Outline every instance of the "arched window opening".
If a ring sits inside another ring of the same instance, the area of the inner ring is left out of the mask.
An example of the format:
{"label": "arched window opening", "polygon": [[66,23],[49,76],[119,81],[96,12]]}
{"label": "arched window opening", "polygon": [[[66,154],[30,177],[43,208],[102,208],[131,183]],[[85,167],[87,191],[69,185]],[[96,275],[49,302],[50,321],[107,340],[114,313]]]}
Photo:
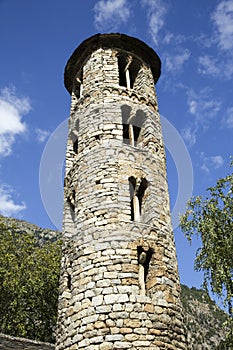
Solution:
{"label": "arched window opening", "polygon": [[142,210],[142,204],[146,189],[147,189],[148,185],[148,181],[144,178],[143,178],[140,183],[139,187],[138,188],[137,194],[139,203],[139,210],[141,216]]}
{"label": "arched window opening", "polygon": [[148,181],[144,178],[139,182],[138,183],[137,179],[132,176],[128,178],[129,184],[130,199],[131,215],[131,221],[140,221],[140,219],[142,212],[143,201],[146,189],[148,186]]}
{"label": "arched window opening", "polygon": [[127,87],[126,79],[126,75],[125,70],[127,63],[126,57],[125,57],[121,55],[119,55],[118,58],[118,62],[119,78],[119,85],[122,86]]}
{"label": "arched window opening", "polygon": [[144,250],[142,246],[138,246],[137,249],[138,258],[139,270],[138,279],[139,281],[140,295],[145,296],[146,294],[146,283],[147,277],[149,270],[150,263],[153,252],[153,249],[150,248],[146,251]]}
{"label": "arched window opening", "polygon": [[141,129],[140,127],[130,124],[123,124],[123,142],[130,145],[135,146],[137,145],[137,142]]}
{"label": "arched window opening", "polygon": [[83,95],[83,70],[81,69],[76,76],[74,90],[74,92],[77,98],[81,98]]}
{"label": "arched window opening", "polygon": [[138,110],[137,109],[136,114],[130,117],[131,109],[129,106],[125,105],[124,104],[121,108],[122,112],[122,116],[123,136],[123,142],[127,144],[129,144],[133,146],[137,146],[138,140],[141,132],[141,128],[146,118],[146,115],[144,111]]}
{"label": "arched window opening", "polygon": [[126,87],[129,89],[133,89],[134,84],[137,77],[141,65],[139,61],[139,60],[136,59],[128,55],[119,55],[118,58],[119,81],[119,85],[122,86]]}
{"label": "arched window opening", "polygon": [[69,194],[71,195],[68,195],[67,200],[68,203],[71,210],[71,213],[74,213],[75,211],[75,190],[71,190],[73,191]]}
{"label": "arched window opening", "polygon": [[127,124],[123,124],[123,142],[127,144],[130,144],[129,129],[129,125]]}
{"label": "arched window opening", "polygon": [[133,135],[134,145],[136,146],[138,139],[141,129],[139,126],[133,125]]}
{"label": "arched window opening", "polygon": [[133,60],[129,67],[130,84],[130,87],[132,90],[136,79],[137,78],[140,67],[141,66],[139,61],[135,59],[133,59]]}

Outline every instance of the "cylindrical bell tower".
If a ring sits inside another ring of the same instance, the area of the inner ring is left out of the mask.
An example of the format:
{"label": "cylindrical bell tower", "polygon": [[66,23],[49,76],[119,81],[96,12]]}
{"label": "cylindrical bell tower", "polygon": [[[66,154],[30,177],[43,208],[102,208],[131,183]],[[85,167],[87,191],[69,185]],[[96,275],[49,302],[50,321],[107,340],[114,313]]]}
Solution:
{"label": "cylindrical bell tower", "polygon": [[65,85],[71,96],[71,108],[66,158],[66,168],[64,186],[63,256],[62,260],[56,350],[87,349],[91,350],[126,349],[186,349],[186,342],[182,319],[182,313],[179,296],[180,288],[174,240],[171,223],[164,148],[156,95],[154,86],[160,75],[160,59],[154,51],[140,40],[121,34],[98,34],[86,40],[74,51],[65,68]]}

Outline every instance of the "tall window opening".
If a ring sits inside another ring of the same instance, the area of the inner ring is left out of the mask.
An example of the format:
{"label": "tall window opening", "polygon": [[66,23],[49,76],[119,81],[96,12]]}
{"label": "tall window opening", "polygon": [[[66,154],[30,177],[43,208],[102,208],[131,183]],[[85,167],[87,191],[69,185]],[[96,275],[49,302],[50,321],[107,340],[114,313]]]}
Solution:
{"label": "tall window opening", "polygon": [[119,79],[119,85],[122,86],[126,87],[129,89],[133,89],[134,84],[137,77],[141,65],[139,61],[139,60],[136,59],[126,55],[119,55],[118,58]]}
{"label": "tall window opening", "polygon": [[129,126],[128,124],[124,124],[123,122],[123,142],[127,144],[131,143],[130,142],[129,131]]}
{"label": "tall window opening", "polygon": [[121,55],[119,56],[118,57],[118,61],[119,77],[119,85],[122,86],[127,87],[126,78],[125,70],[127,63],[127,61],[125,57]]}
{"label": "tall window opening", "polygon": [[134,144],[136,147],[137,142],[141,129],[140,127],[133,125],[133,138]]}
{"label": "tall window opening", "polygon": [[121,106],[122,115],[123,136],[123,142],[127,144],[129,144],[133,146],[137,146],[138,141],[141,131],[142,126],[146,118],[146,116],[145,112],[141,111],[139,108],[133,116],[132,114],[132,108],[126,105]]}
{"label": "tall window opening", "polygon": [[146,282],[149,269],[149,267],[151,259],[153,253],[153,249],[150,248],[146,251],[144,250],[142,246],[138,246],[137,249],[138,258],[139,270],[138,279],[139,281],[140,295],[145,296],[146,294]]}
{"label": "tall window opening", "polygon": [[77,98],[79,98],[83,96],[83,69],[81,69],[76,76],[75,83],[74,92]]}
{"label": "tall window opening", "polygon": [[148,186],[148,181],[144,178],[139,182],[137,179],[132,176],[128,178],[129,184],[130,199],[131,215],[131,221],[140,221],[140,219],[142,212],[143,201],[146,189]]}
{"label": "tall window opening", "polygon": [[73,143],[73,150],[77,155],[78,153],[78,139],[76,139]]}
{"label": "tall window opening", "polygon": [[135,201],[136,201],[135,195],[136,183],[136,179],[132,176],[128,178],[129,182],[129,186],[130,198],[131,216],[131,221],[134,221],[135,219],[135,213],[136,205]]}
{"label": "tall window opening", "polygon": [[132,89],[134,85],[136,78],[137,78],[140,67],[140,62],[138,60],[134,59],[130,65],[129,67],[130,83],[130,88]]}
{"label": "tall window opening", "polygon": [[67,201],[69,205],[71,216],[73,221],[74,221],[75,215],[75,190],[71,190],[73,191],[67,196]]}
{"label": "tall window opening", "polygon": [[72,262],[70,262],[67,269],[67,277],[66,282],[68,290],[71,291],[72,285]]}
{"label": "tall window opening", "polygon": [[147,189],[148,185],[148,181],[144,178],[143,178],[140,183],[140,184],[138,188],[137,195],[139,203],[139,212],[141,216],[142,210],[142,204],[146,189]]}
{"label": "tall window opening", "polygon": [[71,276],[72,275],[68,274],[67,279],[67,286],[70,291],[72,286],[71,280]]}
{"label": "tall window opening", "polygon": [[141,129],[140,127],[130,124],[123,124],[123,142],[130,145],[135,146],[137,145],[137,142]]}

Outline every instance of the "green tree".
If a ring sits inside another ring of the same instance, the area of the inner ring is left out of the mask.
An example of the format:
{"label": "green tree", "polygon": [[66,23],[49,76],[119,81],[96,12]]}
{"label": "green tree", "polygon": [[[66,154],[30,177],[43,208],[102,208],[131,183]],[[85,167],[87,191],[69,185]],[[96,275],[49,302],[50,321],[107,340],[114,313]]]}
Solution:
{"label": "green tree", "polygon": [[49,241],[40,244],[34,234],[18,230],[14,227],[6,227],[0,219],[0,325],[0,332],[8,334],[46,341],[54,341],[53,331],[56,323],[59,273],[61,250],[61,243],[59,239],[54,242]]}
{"label": "green tree", "polygon": [[233,173],[218,180],[215,186],[207,189],[209,195],[205,198],[201,196],[194,197],[189,200],[185,214],[180,217],[180,227],[190,242],[192,241],[193,235],[197,235],[202,241],[201,247],[196,251],[195,266],[195,270],[204,272],[204,280],[203,285],[208,292],[208,288],[220,298],[228,308],[231,322],[232,322],[233,284]]}

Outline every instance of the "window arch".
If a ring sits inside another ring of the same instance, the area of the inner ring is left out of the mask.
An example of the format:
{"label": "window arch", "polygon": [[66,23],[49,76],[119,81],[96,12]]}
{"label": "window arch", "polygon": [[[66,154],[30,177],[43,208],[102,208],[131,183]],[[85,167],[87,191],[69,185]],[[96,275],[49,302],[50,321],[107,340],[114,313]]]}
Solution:
{"label": "window arch", "polygon": [[83,96],[83,69],[81,69],[77,74],[75,79],[74,82],[74,90],[73,88],[75,96],[79,99],[80,98]]}
{"label": "window arch", "polygon": [[122,111],[122,115],[123,135],[123,142],[130,145],[135,146],[137,145],[138,140],[141,130],[142,125],[144,122],[146,118],[146,114],[141,109],[137,110],[135,115],[131,117],[130,116],[131,108],[126,105],[125,105],[121,107]]}
{"label": "window arch", "polygon": [[132,176],[128,178],[129,184],[130,199],[131,215],[131,221],[140,221],[140,220],[142,213],[143,201],[145,194],[145,192],[148,186],[148,182],[145,178],[139,179],[139,180]]}
{"label": "window arch", "polygon": [[139,60],[134,57],[131,56],[126,54],[121,54],[119,55],[118,56],[118,61],[119,81],[119,85],[125,87],[129,89],[133,89],[135,81],[138,75],[139,70],[141,66],[141,64]]}

